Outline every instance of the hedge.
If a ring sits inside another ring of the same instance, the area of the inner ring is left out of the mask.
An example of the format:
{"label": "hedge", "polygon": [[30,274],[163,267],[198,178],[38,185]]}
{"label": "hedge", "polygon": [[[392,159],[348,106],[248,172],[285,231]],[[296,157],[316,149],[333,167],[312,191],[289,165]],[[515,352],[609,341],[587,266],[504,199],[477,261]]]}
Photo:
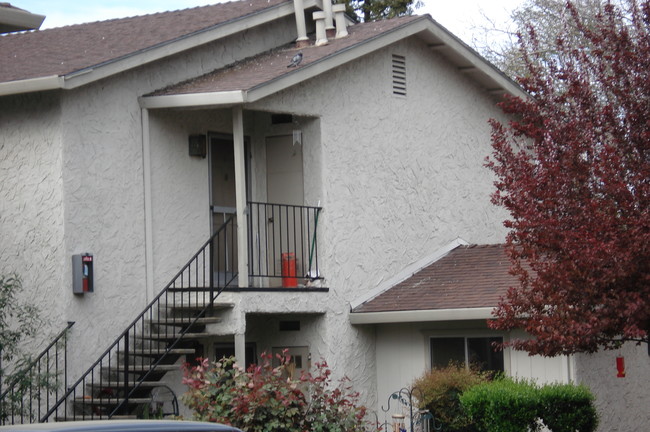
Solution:
{"label": "hedge", "polygon": [[540,431],[543,424],[553,432],[592,432],[596,430],[598,417],[593,403],[594,399],[587,387],[568,384],[553,384],[540,387],[530,382],[502,379],[472,387],[459,396],[462,407],[473,420],[477,430],[481,432],[513,432]]}

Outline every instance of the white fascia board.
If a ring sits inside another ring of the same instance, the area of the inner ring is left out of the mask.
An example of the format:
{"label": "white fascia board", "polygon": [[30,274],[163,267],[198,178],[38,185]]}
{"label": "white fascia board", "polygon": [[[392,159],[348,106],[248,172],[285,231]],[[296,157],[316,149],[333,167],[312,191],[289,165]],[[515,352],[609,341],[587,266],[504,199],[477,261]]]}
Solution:
{"label": "white fascia board", "polygon": [[427,30],[438,39],[442,41],[442,45],[449,47],[482,73],[488,76],[504,89],[503,91],[517,97],[527,99],[529,95],[503,73],[447,30],[432,20],[429,20],[429,27]]}
{"label": "white fascia board", "polygon": [[238,104],[242,104],[247,101],[246,92],[237,90],[239,91],[216,92],[154,96],[140,97],[139,101],[141,108],[151,109],[172,108],[190,108],[224,106]]}
{"label": "white fascia board", "polygon": [[254,102],[349,62],[357,59],[362,56],[383,48],[391,44],[425,31],[441,40],[443,44],[457,53],[482,73],[488,76],[502,87],[503,91],[522,98],[527,98],[527,94],[517,85],[479,55],[465,45],[451,34],[428,17],[423,17],[411,23],[357,45],[348,48],[332,56],[298,69],[294,72],[262,84],[248,91],[248,102]]}
{"label": "white fascia board", "polygon": [[[152,47],[117,60],[90,67],[90,73],[81,73],[86,70],[76,71],[66,76],[66,82],[65,87],[69,89],[75,88],[122,72],[196,47],[278,19],[287,16],[294,14],[293,3],[285,3],[275,7],[219,25],[213,29],[198,32],[158,46]],[[305,8],[314,7],[316,0],[305,0]]]}
{"label": "white fascia board", "polygon": [[52,76],[35,78],[23,80],[12,81],[0,83],[0,96],[33,92],[59,89],[64,87],[64,81],[63,77],[54,75]]}
{"label": "white fascia board", "polygon": [[460,246],[466,246],[470,244],[459,237],[453,241],[437,250],[432,254],[425,257],[415,262],[402,270],[391,278],[385,281],[369,292],[362,297],[350,303],[351,310],[372,299],[410,277],[419,271],[444,257],[450,252]]}
{"label": "white fascia board", "polygon": [[492,318],[493,307],[484,307],[482,308],[462,308],[452,309],[401,311],[379,312],[351,313],[349,315],[350,323],[354,325],[365,324],[379,324],[398,323],[421,322],[444,321],[454,321],[477,320],[488,319]]}

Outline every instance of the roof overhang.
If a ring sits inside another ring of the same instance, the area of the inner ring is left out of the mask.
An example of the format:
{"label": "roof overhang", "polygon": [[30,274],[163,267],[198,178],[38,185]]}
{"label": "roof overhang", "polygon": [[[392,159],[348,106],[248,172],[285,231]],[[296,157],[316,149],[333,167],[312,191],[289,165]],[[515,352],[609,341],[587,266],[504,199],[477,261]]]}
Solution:
{"label": "roof overhang", "polygon": [[50,90],[64,88],[64,78],[59,76],[53,75],[54,76],[36,78],[24,80],[6,82],[0,83],[0,96]]}
{"label": "roof overhang", "polygon": [[427,310],[394,311],[378,312],[364,312],[358,313],[350,312],[349,317],[350,323],[354,325],[422,322],[480,320],[492,318],[493,307],[486,307],[482,308],[459,308],[449,309]]}
{"label": "roof overhang", "polygon": [[45,15],[34,14],[18,8],[0,6],[0,33],[4,33],[39,29],[45,19]]}
{"label": "roof overhang", "polygon": [[[426,15],[418,19],[320,59],[274,79],[267,81],[249,89],[236,90],[241,93],[241,103],[252,103],[302,82],[392,44],[412,36],[418,36],[427,42],[432,50],[439,51],[457,65],[459,71],[473,76],[491,93],[505,93],[524,98],[528,95],[513,81],[455,36]],[[233,104],[232,95],[235,91],[149,96],[139,98],[141,107],[150,109],[171,108],[195,108],[228,106]]]}
{"label": "roof overhang", "polygon": [[[35,91],[40,91],[60,89],[73,89],[108,77],[182,52],[204,44],[230,36],[251,28],[294,14],[294,7],[292,2],[286,2],[206,29],[131,54],[105,63],[78,70],[55,79],[51,77],[37,78],[0,83],[0,96]],[[304,0],[305,9],[320,5],[322,0]],[[34,87],[34,82],[40,82],[39,87]]]}
{"label": "roof overhang", "polygon": [[351,301],[350,305],[351,311],[356,308],[378,296],[411,276],[424,268],[446,256],[450,252],[460,246],[470,244],[461,238],[457,238],[434,252],[434,253],[408,266],[391,278],[385,281],[361,297]]}

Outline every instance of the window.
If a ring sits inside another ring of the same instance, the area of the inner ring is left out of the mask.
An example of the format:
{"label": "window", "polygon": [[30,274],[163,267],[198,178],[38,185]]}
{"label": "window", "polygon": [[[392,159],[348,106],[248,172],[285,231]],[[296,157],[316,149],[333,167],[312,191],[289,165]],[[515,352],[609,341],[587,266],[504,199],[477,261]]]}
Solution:
{"label": "window", "polygon": [[503,351],[495,351],[492,343],[503,343],[503,337],[432,337],[430,340],[431,364],[432,368],[446,367],[451,362],[468,364],[481,370],[500,371],[504,371],[504,362]]}

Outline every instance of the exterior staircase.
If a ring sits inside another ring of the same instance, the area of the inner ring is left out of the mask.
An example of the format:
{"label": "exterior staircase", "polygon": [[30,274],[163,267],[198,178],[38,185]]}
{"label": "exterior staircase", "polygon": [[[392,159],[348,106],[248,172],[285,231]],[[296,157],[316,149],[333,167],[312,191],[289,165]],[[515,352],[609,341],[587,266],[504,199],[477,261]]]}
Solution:
{"label": "exterior staircase", "polygon": [[165,306],[156,317],[144,321],[145,327],[143,332],[135,334],[133,348],[118,350],[116,360],[100,367],[99,380],[86,381],[85,388],[68,402],[68,409],[59,410],[55,421],[103,419],[129,419],[155,417],[174,412],[156,412],[154,390],[161,388],[169,388],[165,382],[165,377],[168,372],[177,372],[180,368],[179,360],[190,360],[201,353],[196,350],[196,342],[215,336],[214,328],[222,321],[221,312],[234,306],[230,303],[216,302],[209,304],[192,301],[177,305],[173,302]]}
{"label": "exterior staircase", "polygon": [[180,359],[192,360],[201,353],[197,352],[198,341],[209,338],[214,335],[225,310],[232,308],[234,304],[215,301],[222,291],[236,280],[236,273],[214,271],[227,266],[228,256],[233,256],[235,249],[235,225],[232,218],[227,220],[175,276],[172,280],[84,374],[73,384],[43,413],[21,418],[15,423],[80,420],[142,418],[152,418],[176,412],[158,412],[156,394],[164,393],[172,397],[177,407],[176,397],[164,380],[166,373],[180,371]]}
{"label": "exterior staircase", "polygon": [[[138,316],[76,382],[68,386],[67,354],[51,356],[44,352],[39,358],[53,359],[56,368],[45,367],[46,372],[57,382],[53,386],[14,390],[0,389],[0,425],[52,421],[139,418],[150,418],[174,412],[159,412],[156,406],[162,393],[176,397],[165,382],[165,375],[179,371],[182,359],[191,361],[204,354],[197,351],[203,341],[225,333],[219,329],[224,311],[232,308],[233,304],[216,301],[221,292],[237,284],[237,274],[233,267],[233,257],[238,256],[235,220],[231,216],[224,223]],[[317,230],[320,207],[314,207],[248,202],[249,278],[259,281],[271,279],[282,280],[283,286],[299,290],[298,279],[313,281],[321,278],[318,265]],[[60,342],[53,342],[48,349],[56,349]],[[34,365],[41,371],[41,361]],[[3,400],[6,393],[12,402]]]}

